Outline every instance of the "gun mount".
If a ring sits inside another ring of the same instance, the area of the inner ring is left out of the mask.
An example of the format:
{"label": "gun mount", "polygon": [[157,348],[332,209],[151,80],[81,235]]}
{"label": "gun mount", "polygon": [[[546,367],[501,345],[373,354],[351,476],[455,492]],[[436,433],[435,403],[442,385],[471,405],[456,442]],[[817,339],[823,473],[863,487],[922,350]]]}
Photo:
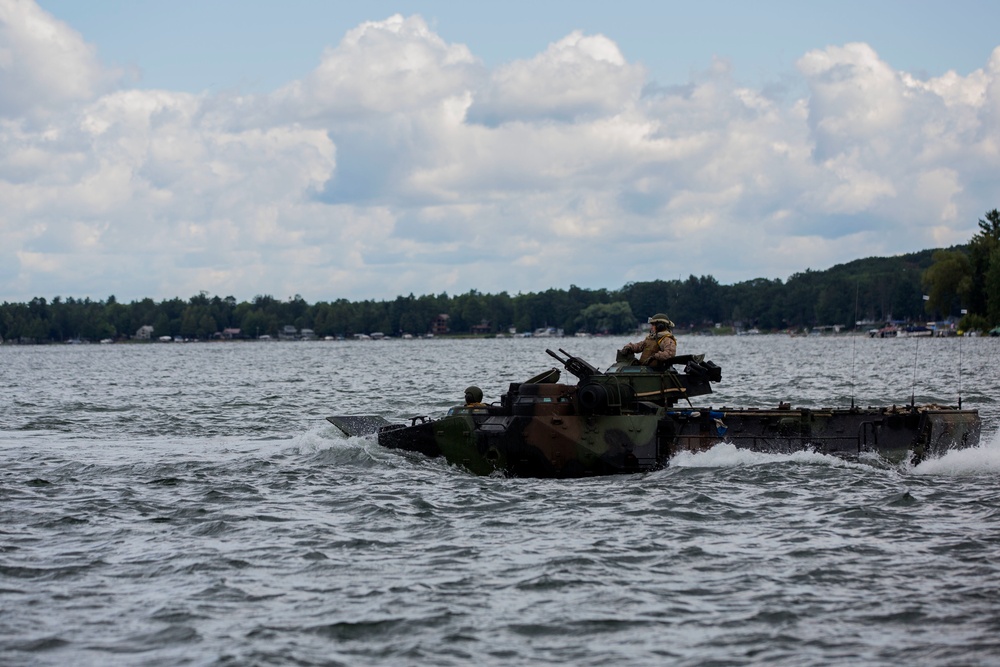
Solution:
{"label": "gun mount", "polygon": [[[852,459],[873,451],[890,461],[915,460],[953,448],[973,446],[979,442],[981,424],[977,411],[937,406],[795,409],[782,400],[777,408],[730,408],[694,407],[691,398],[712,393],[711,383],[721,381],[721,368],[701,355],[676,356],[657,366],[641,366],[631,358],[621,358],[604,372],[562,349],[545,351],[579,380],[575,385],[559,383],[560,371],[554,367],[520,383],[511,383],[498,402],[485,407],[455,406],[441,419],[416,418],[409,423],[394,424],[373,416],[327,417],[349,436],[376,434],[381,446],[439,456],[479,474],[501,473],[527,477],[570,477],[650,471],[665,466],[677,452],[705,450],[721,442],[756,451],[787,452],[808,449]],[[675,407],[680,400],[687,406]]]}

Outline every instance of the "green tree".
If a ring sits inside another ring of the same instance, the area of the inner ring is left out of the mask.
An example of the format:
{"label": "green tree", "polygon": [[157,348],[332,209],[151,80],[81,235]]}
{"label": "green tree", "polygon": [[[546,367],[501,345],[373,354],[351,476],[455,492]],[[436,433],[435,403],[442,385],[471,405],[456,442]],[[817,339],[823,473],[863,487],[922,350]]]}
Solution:
{"label": "green tree", "polygon": [[254,338],[264,335],[277,336],[278,328],[278,321],[276,316],[258,310],[254,310],[246,313],[240,323],[241,333],[247,337]]}
{"label": "green tree", "polygon": [[991,255],[988,269],[985,276],[984,283],[986,294],[986,302],[987,306],[986,317],[991,326],[995,326],[1000,325],[1000,247],[994,249]]}
{"label": "green tree", "polygon": [[933,258],[934,264],[923,273],[922,283],[929,296],[926,306],[927,313],[940,313],[946,316],[952,315],[957,308],[968,299],[973,287],[973,269],[968,255],[959,251],[940,250],[934,253]]}
{"label": "green tree", "polygon": [[579,328],[592,333],[612,333],[617,334],[630,332],[635,329],[637,322],[628,301],[619,301],[609,304],[599,303],[589,305],[581,311],[576,319],[576,323]]}
{"label": "green tree", "polygon": [[629,303],[633,313],[637,313],[642,317],[648,317],[658,312],[665,312],[678,324],[681,320],[680,315],[675,309],[681,283],[677,281],[670,281],[657,280],[646,282],[630,283],[621,288],[622,295]]}
{"label": "green tree", "polygon": [[[989,294],[986,282],[986,275],[989,271],[994,253],[1000,246],[1000,211],[995,209],[987,212],[984,219],[979,220],[979,231],[974,235],[969,244],[969,255],[972,269],[973,283],[969,301],[969,310],[974,313],[984,315],[988,312],[988,300]],[[1000,298],[999,294],[994,298]]]}

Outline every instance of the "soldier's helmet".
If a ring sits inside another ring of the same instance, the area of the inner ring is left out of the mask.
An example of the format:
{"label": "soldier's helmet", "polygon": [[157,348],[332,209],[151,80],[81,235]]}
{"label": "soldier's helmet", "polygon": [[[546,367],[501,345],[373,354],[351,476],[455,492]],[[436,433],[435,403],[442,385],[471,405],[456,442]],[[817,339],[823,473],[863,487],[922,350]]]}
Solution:
{"label": "soldier's helmet", "polygon": [[662,313],[658,313],[648,319],[648,323],[655,325],[658,331],[662,331],[666,329],[674,329],[674,323],[670,321],[666,314]]}
{"label": "soldier's helmet", "polygon": [[471,386],[465,389],[465,402],[468,404],[481,402],[483,397],[483,393],[481,389],[476,386]]}

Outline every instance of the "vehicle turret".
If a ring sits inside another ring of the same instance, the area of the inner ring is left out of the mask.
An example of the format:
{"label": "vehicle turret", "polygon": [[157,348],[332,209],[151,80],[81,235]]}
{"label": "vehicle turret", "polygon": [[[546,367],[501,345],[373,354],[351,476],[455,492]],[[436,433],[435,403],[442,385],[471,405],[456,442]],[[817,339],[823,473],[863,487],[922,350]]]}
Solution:
{"label": "vehicle turret", "polygon": [[349,436],[376,435],[380,446],[442,457],[477,474],[506,474],[529,477],[569,477],[650,471],[664,467],[678,452],[699,452],[722,442],[753,451],[782,452],[809,450],[853,459],[871,451],[889,460],[917,462],[928,455],[939,455],[950,448],[971,447],[980,441],[980,420],[977,411],[937,405],[852,408],[794,408],[782,400],[777,407],[718,408],[710,406],[695,407],[689,399],[712,393],[712,383],[721,381],[721,367],[699,355],[675,356],[654,365],[639,365],[630,354],[622,353],[605,372],[562,349],[545,351],[578,380],[576,384],[560,383],[561,370],[553,367],[520,383],[511,383],[498,402],[483,404],[477,387],[469,387],[465,404],[454,406],[439,420],[418,415],[407,423],[391,423],[378,415],[338,416],[327,418]]}
{"label": "vehicle turret", "polygon": [[[711,393],[711,382],[721,381],[721,368],[711,361],[706,361],[703,355],[690,355],[676,356],[656,366],[645,366],[637,364],[629,355],[619,355],[617,362],[603,373],[581,359],[559,349],[565,359],[550,350],[545,350],[549,355],[563,363],[568,370],[579,378],[578,401],[584,412],[600,412],[605,409],[634,410],[636,402],[647,402],[666,407],[670,407],[678,401]],[[683,366],[683,372],[675,371],[675,366]]]}

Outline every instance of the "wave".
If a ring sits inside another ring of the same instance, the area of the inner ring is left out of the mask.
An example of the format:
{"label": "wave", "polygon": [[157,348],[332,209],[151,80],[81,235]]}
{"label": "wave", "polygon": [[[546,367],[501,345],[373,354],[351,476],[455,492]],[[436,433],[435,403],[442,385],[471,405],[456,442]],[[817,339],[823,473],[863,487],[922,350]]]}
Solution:
{"label": "wave", "polygon": [[862,455],[857,461],[849,460],[819,452],[805,450],[788,453],[771,453],[741,449],[729,443],[720,443],[707,450],[698,452],[680,452],[671,459],[670,466],[677,468],[735,468],[790,463],[845,468],[893,468],[903,473],[927,476],[967,476],[990,475],[1000,473],[1000,431],[991,438],[974,447],[948,451],[939,457],[927,459],[914,466],[908,463],[893,465],[876,454]]}
{"label": "wave", "polygon": [[755,466],[779,463],[793,463],[819,465],[838,467],[855,467],[863,464],[818,452],[805,450],[788,453],[770,453],[741,449],[730,443],[720,443],[707,450],[698,452],[683,451],[675,455],[670,461],[671,467],[700,468],[726,468]]}
{"label": "wave", "polygon": [[926,460],[913,467],[912,473],[918,475],[962,477],[969,476],[989,475],[1000,473],[1000,431],[990,439],[981,441],[979,445],[969,448],[949,451],[940,457]]}

